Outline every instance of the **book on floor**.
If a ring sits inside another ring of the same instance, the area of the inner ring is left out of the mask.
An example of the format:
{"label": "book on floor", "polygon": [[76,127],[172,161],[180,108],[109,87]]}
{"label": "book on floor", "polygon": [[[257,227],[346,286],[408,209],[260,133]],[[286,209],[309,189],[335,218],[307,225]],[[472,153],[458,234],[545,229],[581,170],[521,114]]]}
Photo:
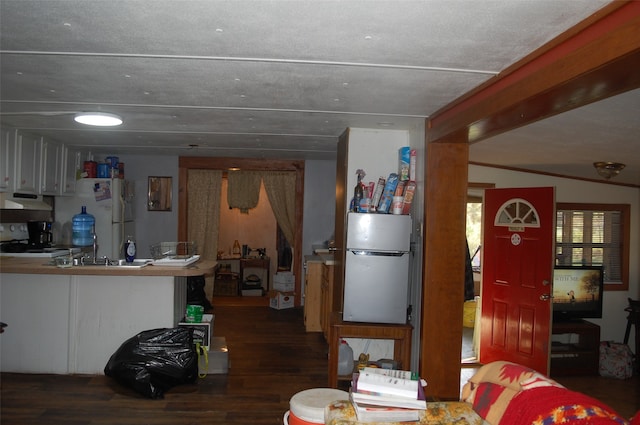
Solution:
{"label": "book on floor", "polygon": [[393,407],[375,405],[358,402],[351,398],[351,402],[354,408],[357,418],[359,422],[393,422],[416,421],[420,421],[420,409],[412,409]]}
{"label": "book on floor", "polygon": [[360,373],[353,373],[351,395],[352,400],[358,403],[368,404],[386,407],[392,407],[412,409],[426,409],[426,399],[422,384],[418,385],[416,396],[410,397],[402,396],[374,391],[362,390],[359,383]]}

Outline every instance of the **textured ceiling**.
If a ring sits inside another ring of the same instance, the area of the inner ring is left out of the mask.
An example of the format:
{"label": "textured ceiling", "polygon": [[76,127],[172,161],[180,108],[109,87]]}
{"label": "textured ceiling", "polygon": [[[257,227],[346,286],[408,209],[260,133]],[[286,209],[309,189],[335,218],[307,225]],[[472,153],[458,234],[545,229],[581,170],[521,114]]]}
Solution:
{"label": "textured ceiling", "polygon": [[[236,156],[265,158],[334,159],[338,136],[348,127],[420,129],[427,117],[608,4],[603,0],[511,0],[493,1],[419,0],[283,1],[209,0],[205,1],[127,0],[95,1],[77,0],[1,0],[0,5],[0,116],[3,126],[14,127],[87,149],[99,155],[154,152],[176,155]],[[640,184],[638,91],[623,97],[625,107],[614,115],[610,113],[618,102],[600,103],[471,146],[471,160],[541,170],[594,178],[593,160],[620,160],[629,164],[618,180]],[[74,113],[91,110],[118,113],[126,122],[115,130],[91,129],[72,122]],[[592,131],[593,119],[583,120],[582,110],[609,119],[604,129]],[[631,134],[633,146],[625,152],[617,144],[629,144]],[[563,141],[553,149],[548,142]],[[584,151],[578,162],[577,147]]]}

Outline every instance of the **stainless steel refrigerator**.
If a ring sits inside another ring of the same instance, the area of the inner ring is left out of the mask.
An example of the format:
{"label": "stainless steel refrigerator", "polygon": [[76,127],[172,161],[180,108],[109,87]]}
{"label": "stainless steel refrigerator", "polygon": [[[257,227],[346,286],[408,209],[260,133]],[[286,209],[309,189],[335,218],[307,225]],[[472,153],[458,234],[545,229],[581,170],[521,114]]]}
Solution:
{"label": "stainless steel refrigerator", "polygon": [[[121,179],[98,179],[86,178],[77,181],[75,196],[68,197],[56,197],[55,212],[56,226],[60,232],[59,244],[71,245],[72,219],[74,215],[80,213],[82,205],[87,207],[87,212],[95,217],[95,226],[98,248],[98,257],[106,256],[111,259],[124,259],[124,245],[125,239],[128,235],[135,237],[134,214],[133,206],[134,194],[133,182],[126,181]],[[90,247],[85,248],[90,251]]]}
{"label": "stainless steel refrigerator", "polygon": [[347,225],[343,320],[358,322],[389,323],[405,324],[407,319],[411,223],[411,217],[407,215],[399,215],[367,213],[348,213]]}

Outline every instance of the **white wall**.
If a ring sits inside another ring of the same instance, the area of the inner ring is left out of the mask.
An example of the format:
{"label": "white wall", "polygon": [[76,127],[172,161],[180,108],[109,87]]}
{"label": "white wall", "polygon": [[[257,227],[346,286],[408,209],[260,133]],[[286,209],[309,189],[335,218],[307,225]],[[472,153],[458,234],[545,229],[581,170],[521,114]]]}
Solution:
{"label": "white wall", "polygon": [[[128,155],[119,157],[120,161],[125,163],[125,180],[135,181],[135,188],[136,198],[135,203],[136,225],[135,237],[137,242],[137,258],[151,258],[149,246],[155,243],[165,241],[177,241],[178,199],[178,157],[171,156],[149,155]],[[165,176],[172,177],[172,211],[147,211],[148,176]]]}
{"label": "white wall", "polygon": [[[178,158],[170,156],[130,155],[120,157],[120,161],[125,163],[125,179],[135,181],[136,199],[136,237],[138,241],[138,258],[147,258],[151,255],[148,246],[156,242],[177,240],[178,182]],[[325,160],[305,161],[305,174],[303,224],[303,255],[308,255],[312,253],[311,245],[322,243],[332,236],[334,229],[335,201],[335,178],[336,172],[335,161]],[[157,212],[147,211],[146,202],[148,186],[147,180],[149,176],[173,176],[173,191],[172,212]]]}
{"label": "white wall", "polygon": [[312,246],[322,244],[333,237],[335,222],[335,200],[336,178],[336,162],[328,160],[314,160],[305,162],[304,191],[303,222],[303,243],[302,250],[304,256],[313,254]]}
{"label": "white wall", "polygon": [[347,209],[353,195],[357,180],[356,170],[361,169],[365,172],[365,176],[362,180],[365,184],[369,182],[377,182],[379,177],[388,178],[389,173],[399,173],[399,149],[410,145],[409,132],[404,130],[385,130],[354,128],[349,129],[349,138],[346,191],[347,195]]}
{"label": "white wall", "polygon": [[[560,178],[530,173],[524,173],[487,167],[471,165],[469,169],[469,182],[494,183],[497,188],[512,187],[556,187],[556,202],[597,203],[630,204],[630,224],[629,287],[629,291],[605,291],[603,301],[603,319],[589,319],[601,326],[601,340],[611,340],[622,342],[626,325],[626,314],[623,309],[628,305],[627,298],[640,299],[640,264],[638,260],[640,256],[640,189],[569,179]],[[633,332],[628,344],[631,348],[635,347]]]}

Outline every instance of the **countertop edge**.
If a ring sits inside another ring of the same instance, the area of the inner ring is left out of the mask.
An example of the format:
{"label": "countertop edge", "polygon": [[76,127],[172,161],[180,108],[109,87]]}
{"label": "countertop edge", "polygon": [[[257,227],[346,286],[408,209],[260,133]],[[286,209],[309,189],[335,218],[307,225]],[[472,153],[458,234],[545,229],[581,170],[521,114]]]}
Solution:
{"label": "countertop edge", "polygon": [[141,276],[190,276],[213,275],[215,266],[217,262],[213,260],[201,260],[187,267],[173,267],[150,265],[140,268],[109,267],[107,266],[77,266],[66,268],[61,268],[47,264],[48,260],[39,258],[33,259],[20,259],[8,257],[4,257],[0,262],[0,273],[5,274],[9,273],[20,274],[38,274],[92,276],[130,276],[134,277]]}
{"label": "countertop edge", "polygon": [[336,261],[333,253],[318,253],[311,255],[307,255],[303,258],[305,262],[318,262],[329,266],[331,265],[335,265]]}

